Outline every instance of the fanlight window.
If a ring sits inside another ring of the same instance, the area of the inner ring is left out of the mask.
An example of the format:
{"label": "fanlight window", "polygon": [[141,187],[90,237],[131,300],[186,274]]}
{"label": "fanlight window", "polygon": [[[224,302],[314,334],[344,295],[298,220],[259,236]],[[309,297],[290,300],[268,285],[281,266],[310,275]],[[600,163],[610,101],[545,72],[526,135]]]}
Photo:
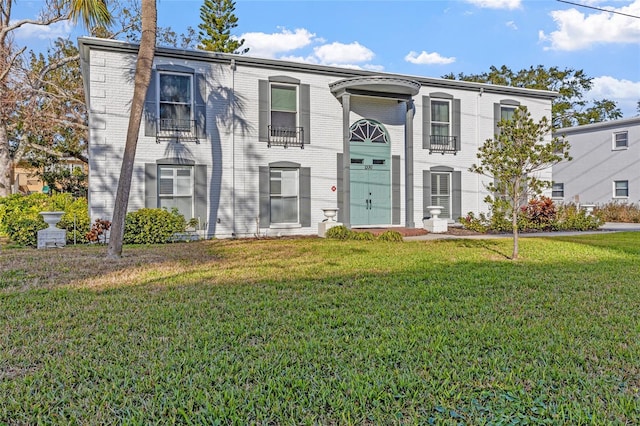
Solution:
{"label": "fanlight window", "polygon": [[352,125],[350,131],[350,142],[363,142],[382,143],[389,144],[389,139],[388,134],[382,124],[372,120],[360,120]]}

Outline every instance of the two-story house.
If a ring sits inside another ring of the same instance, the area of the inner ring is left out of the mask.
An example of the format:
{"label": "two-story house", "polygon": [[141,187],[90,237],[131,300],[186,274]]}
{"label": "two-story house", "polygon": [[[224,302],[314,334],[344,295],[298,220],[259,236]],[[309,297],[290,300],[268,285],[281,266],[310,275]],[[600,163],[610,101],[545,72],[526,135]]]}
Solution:
{"label": "two-story house", "polygon": [[571,145],[570,152],[573,160],[561,162],[553,167],[553,185],[552,198],[559,202],[570,202],[582,204],[605,204],[611,202],[621,202],[638,203],[640,199],[640,117],[630,118],[596,123],[557,130],[555,134],[566,138]]}
{"label": "two-story house", "polygon": [[[130,211],[145,207],[176,207],[187,218],[197,218],[206,237],[314,234],[324,217],[322,208],[339,207],[338,220],[350,227],[421,227],[429,205],[444,206],[442,216],[452,221],[469,212],[486,212],[485,199],[487,178],[467,171],[476,160],[477,148],[495,134],[497,121],[510,115],[519,104],[527,107],[534,119],[550,116],[554,92],[499,86],[435,78],[391,74],[210,52],[157,48],[145,109],[145,122],[140,131],[129,205]],[[128,124],[137,46],[126,42],[83,37],[79,41],[90,127],[89,203],[91,219],[111,217]],[[551,169],[544,176],[551,179]]]}

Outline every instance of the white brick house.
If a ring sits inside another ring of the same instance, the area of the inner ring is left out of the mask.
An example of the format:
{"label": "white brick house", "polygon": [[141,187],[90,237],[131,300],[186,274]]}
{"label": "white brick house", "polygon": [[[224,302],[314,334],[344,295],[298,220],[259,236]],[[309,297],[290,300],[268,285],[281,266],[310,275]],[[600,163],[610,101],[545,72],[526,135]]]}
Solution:
{"label": "white brick house", "polygon": [[[351,227],[384,226],[421,227],[429,205],[444,205],[442,216],[454,221],[469,211],[477,213],[488,210],[484,202],[486,178],[467,171],[476,160],[477,149],[485,140],[493,137],[498,119],[509,115],[517,105],[526,106],[535,120],[550,116],[553,92],[421,77],[390,74],[199,51],[159,48],[156,52],[153,77],[146,100],[145,121],[139,136],[129,207],[130,211],[145,207],[177,207],[188,218],[198,218],[207,236],[223,238],[232,236],[314,234],[324,217],[321,208],[339,207],[338,220]],[[132,92],[137,46],[125,42],[83,37],[79,41],[90,127],[89,204],[91,218],[111,218],[124,147]]]}
{"label": "white brick house", "polygon": [[635,203],[640,202],[640,117],[635,117],[560,129],[555,132],[556,136],[563,136],[569,141],[572,161],[565,161],[553,166],[553,187],[552,198],[559,202],[573,202],[583,204],[605,204],[610,202]]}

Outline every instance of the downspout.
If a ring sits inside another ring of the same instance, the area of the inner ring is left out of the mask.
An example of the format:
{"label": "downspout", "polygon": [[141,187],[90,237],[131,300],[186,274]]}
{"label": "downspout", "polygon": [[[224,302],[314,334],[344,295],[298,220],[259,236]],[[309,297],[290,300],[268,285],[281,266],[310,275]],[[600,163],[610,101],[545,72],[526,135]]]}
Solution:
{"label": "downspout", "polygon": [[231,110],[232,132],[231,136],[232,140],[232,180],[231,196],[232,200],[232,236],[236,238],[236,203],[235,199],[236,189],[236,175],[235,158],[236,154],[235,143],[235,128],[236,124],[235,115],[235,80],[236,64],[235,59],[231,59],[230,66],[232,74],[232,89],[230,101],[231,101]]}

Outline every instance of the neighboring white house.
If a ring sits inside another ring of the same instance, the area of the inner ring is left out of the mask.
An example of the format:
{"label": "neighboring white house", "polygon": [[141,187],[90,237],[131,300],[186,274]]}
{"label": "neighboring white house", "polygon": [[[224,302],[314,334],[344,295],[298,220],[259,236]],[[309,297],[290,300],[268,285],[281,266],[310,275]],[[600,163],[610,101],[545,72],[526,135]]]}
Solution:
{"label": "neighboring white house", "polygon": [[[208,237],[267,235],[315,234],[323,218],[322,208],[339,207],[338,220],[350,227],[385,226],[421,227],[429,205],[443,205],[442,217],[454,221],[467,212],[485,212],[486,178],[467,170],[476,160],[478,147],[494,135],[499,118],[508,117],[519,104],[527,107],[535,120],[551,116],[551,102],[557,93],[443,79],[381,73],[201,51],[160,48],[156,52],[153,75],[146,101],[145,118],[139,137],[129,205],[130,211],[146,207],[177,207],[187,218],[196,217]],[[79,42],[90,128],[89,205],[91,218],[111,218],[124,147],[132,94],[137,45],[112,40],[81,38]],[[543,177],[551,179],[551,169]]]}
{"label": "neighboring white house", "polygon": [[553,167],[553,183],[552,198],[557,201],[584,204],[605,204],[611,202],[621,202],[638,203],[640,199],[640,117],[616,120],[560,129],[555,132],[555,136],[565,136],[571,145],[570,152],[573,160],[561,162]]}

